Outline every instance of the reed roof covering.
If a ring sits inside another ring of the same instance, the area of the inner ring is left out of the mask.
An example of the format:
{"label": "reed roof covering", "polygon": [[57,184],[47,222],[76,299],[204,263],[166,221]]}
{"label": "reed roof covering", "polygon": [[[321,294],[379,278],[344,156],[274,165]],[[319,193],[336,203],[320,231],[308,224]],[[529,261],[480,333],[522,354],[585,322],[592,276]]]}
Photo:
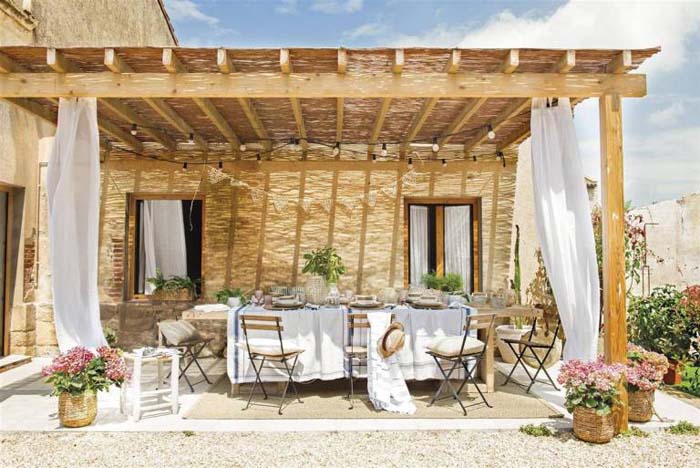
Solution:
{"label": "reed roof covering", "polygon": [[[318,144],[330,146],[339,141],[344,145],[364,145],[369,154],[378,152],[384,142],[403,157],[414,149],[430,151],[428,144],[436,137],[442,146],[464,152],[503,150],[521,141],[529,134],[529,98],[518,94],[490,96],[488,92],[468,97],[451,95],[441,92],[425,96],[426,90],[445,75],[455,82],[459,91],[461,77],[467,77],[478,85],[481,74],[484,81],[499,79],[500,74],[511,75],[506,84],[514,83],[519,79],[537,80],[539,76],[556,83],[551,92],[556,92],[561,76],[590,79],[592,96],[596,95],[608,76],[621,75],[636,68],[657,52],[658,48],[633,50],[466,49],[415,48],[399,49],[379,48],[375,49],[299,48],[288,49],[136,48],[72,48],[59,50],[41,47],[0,47],[0,96],[46,119],[55,121],[58,99],[30,92],[25,96],[9,93],[12,83],[2,78],[18,74],[83,74],[88,76],[153,74],[154,79],[166,74],[201,76],[203,80],[227,74],[247,77],[246,90],[251,95],[194,97],[148,96],[135,92],[128,96],[97,95],[102,137],[111,145],[136,151],[164,147],[171,152],[225,147],[236,153],[244,142],[254,151],[299,137],[303,146]],[[251,90],[259,82],[261,89],[280,76],[319,84],[327,93],[316,92],[312,98],[293,94],[256,97]],[[348,85],[385,79],[379,91],[346,95],[336,76],[348,80]],[[414,97],[410,92],[394,95],[391,86],[404,89],[402,82],[409,79],[416,89]],[[574,104],[587,97],[586,91],[575,97]],[[489,126],[495,130],[496,138],[488,139]],[[415,84],[420,77],[426,78],[423,86]],[[75,76],[78,82],[86,76]]]}

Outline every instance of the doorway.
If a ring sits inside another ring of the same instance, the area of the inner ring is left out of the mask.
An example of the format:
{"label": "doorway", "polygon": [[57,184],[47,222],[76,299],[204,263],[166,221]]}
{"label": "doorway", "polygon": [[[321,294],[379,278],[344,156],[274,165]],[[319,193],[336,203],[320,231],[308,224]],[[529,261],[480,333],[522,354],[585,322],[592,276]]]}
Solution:
{"label": "doorway", "polygon": [[10,192],[0,188],[0,357],[7,354],[9,327],[9,288],[8,271],[9,247],[8,249],[10,210]]}

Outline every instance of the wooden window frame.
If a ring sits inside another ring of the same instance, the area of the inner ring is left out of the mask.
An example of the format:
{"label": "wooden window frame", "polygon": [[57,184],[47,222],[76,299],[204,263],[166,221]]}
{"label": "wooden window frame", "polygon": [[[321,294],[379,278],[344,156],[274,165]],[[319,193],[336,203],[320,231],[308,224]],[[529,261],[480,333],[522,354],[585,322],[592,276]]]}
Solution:
{"label": "wooden window frame", "polygon": [[136,228],[137,202],[144,200],[174,200],[193,201],[200,200],[202,204],[201,249],[201,294],[204,295],[205,279],[206,225],[206,199],[205,195],[200,193],[196,194],[191,192],[187,193],[138,193],[127,193],[127,226],[126,241],[128,245],[126,249],[127,255],[125,273],[127,277],[124,282],[126,289],[124,295],[127,301],[142,301],[147,302],[151,300],[148,295],[135,293],[135,288]]}
{"label": "wooden window frame", "polygon": [[7,194],[6,226],[5,233],[5,251],[3,256],[4,262],[4,271],[3,282],[0,287],[4,288],[4,298],[3,307],[0,311],[3,316],[3,327],[2,331],[3,335],[2,346],[0,350],[0,355],[5,356],[9,355],[10,348],[11,314],[11,288],[14,281],[11,272],[11,262],[13,222],[13,208],[15,191],[16,187],[9,185],[0,183],[0,191]]}
{"label": "wooden window frame", "polygon": [[[410,253],[409,249],[410,241],[409,211],[411,205],[431,205],[454,206],[470,205],[472,214],[472,280],[471,291],[480,291],[482,284],[482,255],[481,248],[482,244],[481,213],[481,207],[482,201],[481,197],[405,197],[404,203],[404,288],[408,288],[410,281]],[[444,267],[443,260],[436,259],[437,270],[442,269],[444,274]],[[438,231],[444,229],[443,222],[436,221],[436,227]],[[436,242],[444,243],[444,237],[437,235]]]}

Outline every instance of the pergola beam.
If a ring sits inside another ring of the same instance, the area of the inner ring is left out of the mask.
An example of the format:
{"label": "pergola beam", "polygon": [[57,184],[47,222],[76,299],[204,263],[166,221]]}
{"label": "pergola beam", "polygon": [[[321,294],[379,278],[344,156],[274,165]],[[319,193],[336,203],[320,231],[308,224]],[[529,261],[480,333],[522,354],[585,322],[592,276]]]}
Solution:
{"label": "pergola beam", "polygon": [[[509,120],[515,117],[530,107],[530,99],[524,99],[522,100],[517,100],[508,106],[493,120],[490,123],[491,128],[496,131]],[[484,127],[479,129],[475,137],[465,143],[464,148],[465,153],[470,152],[475,147],[482,143],[488,136],[489,131],[488,127]]]}
{"label": "pergola beam", "polygon": [[[258,137],[259,138],[265,141],[265,145],[269,148],[270,144],[268,134],[251,100],[247,98],[236,98],[243,111],[248,121]],[[221,48],[217,50],[217,65],[221,73],[228,74],[236,72],[236,68],[226,49]]]}
{"label": "pergola beam", "polygon": [[510,49],[506,55],[501,66],[501,72],[505,74],[511,74],[516,70],[519,65],[519,49]]}
{"label": "pergola beam", "polygon": [[607,73],[617,74],[621,74],[625,73],[632,68],[633,64],[632,59],[632,54],[631,50],[623,50],[610,62],[606,68]]}
{"label": "pergola beam", "polygon": [[[137,95],[127,96],[128,97],[143,98],[146,103],[171,125],[188,138],[192,136],[197,147],[204,150],[208,149],[207,142],[181,117],[177,113],[170,105],[157,98],[146,96]],[[104,64],[112,73],[105,73],[113,78],[118,78],[136,76],[141,75],[135,72],[130,66],[117,55],[114,49],[109,48],[105,49]],[[167,76],[175,76],[177,75],[164,74]]]}
{"label": "pergola beam", "polygon": [[[301,141],[300,142],[303,150],[308,149],[308,143],[306,127],[304,121],[301,105],[299,99],[295,97],[291,97],[290,100],[295,121],[297,128],[297,132]],[[283,74],[288,75],[292,74],[292,64],[289,49],[280,49],[280,68]]]}
{"label": "pergola beam", "polygon": [[[336,100],[336,142],[342,142],[344,121],[344,98],[338,97]],[[347,54],[346,50],[341,48],[342,49],[338,49],[337,60],[337,70],[339,74],[345,74],[347,71]]]}
{"label": "pergola beam", "polygon": [[525,98],[558,96],[581,97],[599,97],[605,94],[617,94],[623,97],[643,97],[646,93],[646,76],[642,74],[600,74],[518,73],[514,74],[492,73],[416,73],[397,75],[392,74],[332,73],[234,73],[230,74],[210,73],[133,73],[121,72],[125,74],[101,73],[9,73],[0,75],[0,97],[62,97],[167,98],[218,98],[235,97],[258,98],[326,98],[330,97],[359,98],[443,98],[489,97],[494,98]]}
{"label": "pergola beam", "polygon": [[[367,155],[368,159],[372,159],[374,150],[392,101],[392,97],[386,97],[382,99],[380,109],[375,119],[370,138],[370,143],[367,148]],[[391,70],[393,75],[401,75],[404,65],[404,49],[395,49]]]}
{"label": "pergola beam", "polygon": [[486,102],[487,98],[483,97],[481,98],[470,100],[457,117],[447,128],[443,134],[444,137],[439,138],[439,145],[442,146],[447,144],[461,129],[478,111]]}
{"label": "pergola beam", "polygon": [[[117,125],[104,117],[98,118],[98,128],[126,145],[133,150],[139,152],[143,150],[143,144],[134,136],[123,130]],[[47,48],[46,64],[56,72],[61,74],[70,73],[80,73],[81,69],[64,56],[61,52],[54,48]],[[97,99],[98,103],[103,104],[109,100],[103,99]]]}
{"label": "pergola beam", "polygon": [[576,66],[576,50],[566,50],[561,58],[555,66],[553,72],[562,74],[567,73]]}
{"label": "pergola beam", "polygon": [[[217,128],[220,132],[233,147],[237,149],[240,145],[240,140],[228,123],[211,101],[206,98],[194,98],[193,100],[202,111]],[[163,51],[162,60],[164,66],[169,73],[187,73],[186,69],[172,49],[166,47]]]}

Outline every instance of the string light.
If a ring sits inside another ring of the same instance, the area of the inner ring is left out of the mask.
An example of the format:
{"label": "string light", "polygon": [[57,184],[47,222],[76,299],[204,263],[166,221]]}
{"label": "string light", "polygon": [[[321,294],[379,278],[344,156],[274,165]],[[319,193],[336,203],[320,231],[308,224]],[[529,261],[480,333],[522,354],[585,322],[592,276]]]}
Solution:
{"label": "string light", "polygon": [[500,151],[499,150],[496,154],[496,156],[502,160],[502,163],[503,167],[506,167],[506,162],[504,153]]}
{"label": "string light", "polygon": [[256,160],[259,165],[261,162],[261,156],[258,152],[256,155]]}
{"label": "string light", "polygon": [[130,134],[134,136],[137,135],[137,128],[138,130],[137,124],[133,123],[131,127]]}
{"label": "string light", "polygon": [[387,144],[383,142],[381,152],[382,157],[386,157],[387,155]]}
{"label": "string light", "polygon": [[473,162],[477,162],[477,158],[476,154],[473,154],[472,157]]}
{"label": "string light", "polygon": [[442,166],[445,167],[447,166],[447,161],[446,159],[442,159]]}
{"label": "string light", "polygon": [[194,142],[194,135],[193,133],[189,133],[188,139],[188,143],[193,144]]}
{"label": "string light", "polygon": [[338,156],[340,153],[340,142],[336,142],[333,148],[332,153],[333,156]]}
{"label": "string light", "polygon": [[188,163],[186,162],[184,162],[182,167],[182,171],[185,172],[187,172],[188,167]]}
{"label": "string light", "polygon": [[409,157],[408,160],[408,167],[411,168],[412,168],[413,164],[413,160],[412,157]]}
{"label": "string light", "polygon": [[223,162],[220,160],[218,163],[218,167],[219,169],[223,169]]}
{"label": "string light", "polygon": [[496,134],[491,124],[489,124],[487,128],[488,128],[488,134],[487,132],[488,139],[492,140],[495,139],[496,135]]}
{"label": "string light", "polygon": [[375,163],[376,163],[377,159],[377,158],[376,154],[372,154],[372,162]]}
{"label": "string light", "polygon": [[245,152],[247,149],[247,145],[246,147],[245,143],[242,143],[239,147],[239,148],[241,152]]}
{"label": "string light", "polygon": [[440,148],[437,137],[433,137],[432,144],[432,148],[431,146],[432,151],[436,153],[438,152]]}

